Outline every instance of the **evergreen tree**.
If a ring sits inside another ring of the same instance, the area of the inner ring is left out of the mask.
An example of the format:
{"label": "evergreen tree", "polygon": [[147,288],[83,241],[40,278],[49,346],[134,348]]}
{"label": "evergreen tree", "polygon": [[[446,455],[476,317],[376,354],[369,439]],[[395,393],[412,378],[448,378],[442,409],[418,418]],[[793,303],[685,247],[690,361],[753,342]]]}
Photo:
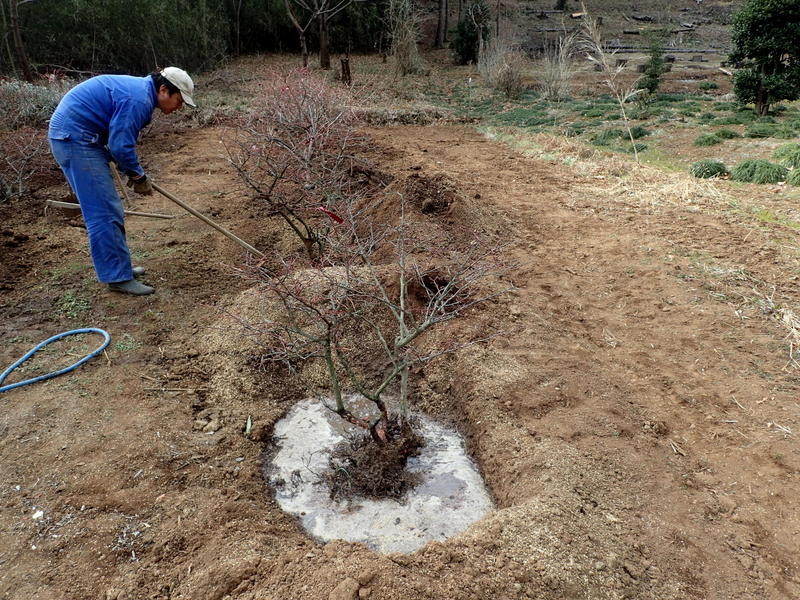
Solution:
{"label": "evergreen tree", "polygon": [[732,35],[734,49],[730,56],[730,61],[741,68],[734,77],[734,90],[738,100],[743,104],[754,103],[758,114],[763,115],[768,112],[770,105],[781,100],[794,100],[800,98],[800,0],[747,0],[734,17]]}
{"label": "evergreen tree", "polygon": [[490,37],[490,25],[491,15],[489,7],[484,0],[472,0],[465,8],[459,20],[451,42],[451,46],[456,63],[464,65],[477,62],[480,56],[481,50]]}
{"label": "evergreen tree", "polygon": [[651,95],[656,92],[661,83],[661,77],[665,71],[664,50],[663,38],[665,33],[657,31],[648,34],[648,41],[649,45],[648,56],[643,76],[638,83],[638,88],[645,90]]}

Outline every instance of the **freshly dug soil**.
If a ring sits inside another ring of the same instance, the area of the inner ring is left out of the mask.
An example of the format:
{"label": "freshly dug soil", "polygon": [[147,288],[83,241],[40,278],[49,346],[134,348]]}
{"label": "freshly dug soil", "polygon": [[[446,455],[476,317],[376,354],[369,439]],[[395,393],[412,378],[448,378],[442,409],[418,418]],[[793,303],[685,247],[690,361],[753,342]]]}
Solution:
{"label": "freshly dug soil", "polygon": [[[0,597],[45,600],[233,599],[242,600],[369,598],[413,600],[425,598],[719,600],[786,600],[800,597],[798,553],[800,386],[790,327],[797,310],[799,233],[786,224],[758,219],[754,206],[789,215],[797,204],[785,189],[698,182],[636,166],[627,160],[531,158],[464,127],[430,126],[374,130],[373,162],[400,181],[419,173],[459,194],[446,213],[425,214],[433,225],[449,219],[494,229],[511,243],[513,293],[452,327],[506,328],[510,335],[432,363],[415,376],[416,407],[463,430],[497,502],[497,509],[454,539],[429,544],[411,555],[381,555],[357,543],[313,541],[275,503],[263,482],[261,458],[275,422],[325,376],[309,368],[300,381],[277,369],[259,373],[247,364],[257,348],[238,334],[240,319],[263,311],[258,292],[234,273],[242,258],[237,248],[192,218],[127,223],[132,249],[158,291],[147,299],[112,295],[93,280],[83,229],[42,210],[40,199],[0,207],[3,233],[0,364],[8,365],[36,342],[67,329],[88,325],[105,327],[113,338],[107,354],[70,375],[14,391],[0,399]],[[254,245],[291,254],[295,243],[238,192],[215,129],[168,133],[146,142],[142,154],[160,182]],[[172,207],[155,197],[134,200],[140,210],[164,212]]]}

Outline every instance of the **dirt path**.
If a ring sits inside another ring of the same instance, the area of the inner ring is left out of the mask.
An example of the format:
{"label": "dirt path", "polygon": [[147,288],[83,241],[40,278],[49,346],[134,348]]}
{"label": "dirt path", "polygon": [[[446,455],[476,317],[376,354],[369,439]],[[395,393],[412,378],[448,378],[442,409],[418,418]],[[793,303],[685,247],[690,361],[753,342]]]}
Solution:
{"label": "dirt path", "polygon": [[[238,338],[219,330],[220,310],[247,286],[230,272],[241,255],[230,243],[189,217],[168,221],[129,222],[130,239],[159,293],[145,300],[110,295],[93,283],[82,231],[58,216],[45,220],[33,206],[4,217],[0,365],[9,364],[35,341],[84,324],[105,327],[115,337],[107,361],[99,359],[75,374],[0,397],[0,597],[55,599],[232,598],[248,600],[282,598],[371,598],[794,598],[800,596],[796,552],[798,545],[798,377],[788,357],[787,328],[780,323],[797,294],[794,230],[754,228],[733,213],[700,211],[679,202],[654,204],[647,188],[629,190],[630,174],[579,173],[561,162],[530,159],[466,128],[440,127],[375,130],[377,167],[401,181],[411,178],[455,188],[466,213],[479,206],[497,212],[489,224],[509,236],[519,267],[512,276],[517,291],[478,318],[513,327],[515,334],[489,348],[475,347],[427,372],[416,390],[421,408],[460,423],[498,501],[498,510],[461,536],[409,555],[382,556],[350,543],[317,544],[276,507],[265,491],[259,461],[270,427],[296,396],[280,376],[254,379],[234,354],[209,349],[207,338],[217,336],[236,349]],[[261,249],[283,240],[234,189],[216,129],[160,135],[144,152],[163,183]],[[151,211],[173,210],[154,197],[137,203]],[[254,436],[242,435],[248,415],[256,422]],[[229,389],[218,390],[223,370]]]}
{"label": "dirt path", "polygon": [[[499,352],[500,373],[484,368],[479,389],[489,388],[508,413],[500,418],[522,426],[536,439],[565,441],[605,477],[596,486],[573,480],[577,521],[586,512],[600,512],[619,524],[618,534],[639,559],[632,568],[622,567],[632,580],[671,581],[702,597],[795,597],[798,593],[795,556],[798,530],[796,503],[792,500],[797,484],[797,454],[794,440],[776,423],[795,431],[799,415],[796,369],[787,365],[786,332],[768,318],[782,302],[797,300],[796,259],[781,261],[752,228],[729,223],[730,217],[694,211],[691,206],[642,209],[614,193],[612,180],[599,187],[595,177],[576,177],[574,168],[528,160],[464,131],[427,128],[382,138],[403,151],[397,165],[420,165],[429,177],[441,173],[459,183],[465,196],[477,194],[506,213],[519,238],[515,251],[522,267],[514,279],[519,289],[508,307],[510,317],[524,329]],[[529,469],[507,465],[508,455],[500,453],[484,467],[498,496],[511,506],[538,494],[542,481],[563,476],[542,465],[541,449],[532,444]],[[491,460],[493,441],[480,440]],[[778,231],[797,244],[795,232]]]}

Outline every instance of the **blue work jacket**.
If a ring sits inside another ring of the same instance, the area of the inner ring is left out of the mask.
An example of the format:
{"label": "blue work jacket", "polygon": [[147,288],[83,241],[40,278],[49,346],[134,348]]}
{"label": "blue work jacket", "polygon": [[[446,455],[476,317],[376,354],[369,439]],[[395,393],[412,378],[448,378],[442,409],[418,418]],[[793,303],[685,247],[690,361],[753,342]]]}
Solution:
{"label": "blue work jacket", "polygon": [[144,174],[135,149],[140,131],[150,122],[157,103],[157,93],[151,77],[136,77],[124,75],[101,75],[86,80],[69,91],[60,102],[51,118],[48,135],[51,139],[66,140],[89,145],[107,146],[112,157],[122,171],[131,177]]}

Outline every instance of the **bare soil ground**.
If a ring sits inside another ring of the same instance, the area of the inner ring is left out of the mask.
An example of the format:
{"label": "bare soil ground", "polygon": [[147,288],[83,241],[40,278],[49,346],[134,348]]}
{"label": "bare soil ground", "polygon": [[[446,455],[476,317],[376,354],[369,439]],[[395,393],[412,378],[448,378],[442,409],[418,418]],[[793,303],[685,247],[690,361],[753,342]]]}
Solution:
{"label": "bare soil ground", "polygon": [[[261,475],[261,460],[272,425],[304,391],[282,372],[255,373],[248,364],[248,343],[236,334],[226,311],[244,311],[255,296],[233,272],[242,259],[237,247],[187,215],[171,221],[129,220],[130,245],[158,293],[146,299],[112,295],[94,282],[81,221],[43,212],[41,197],[0,207],[1,365],[8,365],[37,341],[78,326],[103,326],[114,338],[107,353],[72,374],[0,395],[0,597],[11,599],[350,599],[495,598],[788,599],[800,597],[797,432],[800,427],[798,344],[798,234],[795,226],[762,215],[793,215],[794,207],[783,189],[691,180],[543,136],[528,146],[492,139],[464,126],[374,128],[371,161],[408,191],[452,194],[458,208],[430,219],[461,219],[506,235],[518,267],[511,276],[516,290],[462,326],[500,325],[512,331],[507,338],[471,348],[418,374],[414,396],[420,409],[461,427],[497,501],[497,510],[456,538],[430,544],[412,555],[380,555],[354,543],[313,541],[273,501]],[[220,129],[172,131],[163,127],[141,150],[159,182],[261,249],[292,244],[237,188],[223,157]],[[41,361],[70,360],[94,339],[48,352]],[[179,212],[154,196],[134,201],[140,210]],[[242,431],[249,415],[255,424],[250,436]],[[41,195],[64,196],[64,186]]]}

